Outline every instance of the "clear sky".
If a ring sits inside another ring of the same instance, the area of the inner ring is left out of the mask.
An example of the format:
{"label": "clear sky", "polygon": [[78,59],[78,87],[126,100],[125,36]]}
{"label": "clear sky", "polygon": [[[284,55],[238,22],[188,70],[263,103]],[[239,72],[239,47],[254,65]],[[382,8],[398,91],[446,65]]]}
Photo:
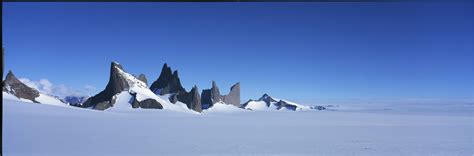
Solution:
{"label": "clear sky", "polygon": [[305,101],[317,99],[372,99],[376,98],[439,99],[474,98],[474,5],[470,3],[409,3],[194,3],[3,3],[3,45],[5,49],[5,69],[12,69],[17,76],[36,81],[46,79],[54,85],[61,85],[80,90],[87,86],[96,87],[88,94],[94,94],[102,90],[108,81],[110,61],[120,62],[128,72],[134,74],[145,73],[150,83],[159,76],[163,63],[167,63],[174,69],[178,69],[184,87],[188,90],[196,84],[199,89],[210,88],[212,79],[217,82],[222,93],[228,93],[230,86],[236,82],[241,82],[242,101],[258,98],[265,93],[281,98]]}

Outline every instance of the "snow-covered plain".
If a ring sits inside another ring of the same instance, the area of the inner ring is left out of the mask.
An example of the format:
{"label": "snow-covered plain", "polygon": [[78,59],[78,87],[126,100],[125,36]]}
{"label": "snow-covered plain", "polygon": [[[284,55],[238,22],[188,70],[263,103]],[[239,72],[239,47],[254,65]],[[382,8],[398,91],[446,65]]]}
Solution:
{"label": "snow-covered plain", "polygon": [[472,156],[474,152],[474,104],[426,105],[409,106],[405,105],[391,105],[388,109],[378,105],[360,107],[343,105],[329,108],[323,111],[236,111],[221,105],[210,111],[205,111],[201,114],[161,110],[143,109],[132,109],[128,111],[98,111],[86,109],[38,104],[3,99],[3,154],[7,156],[12,155],[171,155],[378,155],[441,155],[452,156],[459,155]]}

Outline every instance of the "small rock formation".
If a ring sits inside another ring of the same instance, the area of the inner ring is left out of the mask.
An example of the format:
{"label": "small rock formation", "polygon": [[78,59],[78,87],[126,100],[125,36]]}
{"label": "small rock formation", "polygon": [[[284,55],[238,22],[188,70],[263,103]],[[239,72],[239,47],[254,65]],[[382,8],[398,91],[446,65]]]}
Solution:
{"label": "small rock formation", "polygon": [[279,110],[283,108],[285,108],[291,110],[296,111],[297,107],[296,105],[293,105],[286,102],[286,101],[281,100],[277,102],[276,101],[275,106],[277,106],[278,111]]}
{"label": "small rock formation", "polygon": [[173,94],[173,95],[169,97],[169,101],[174,104],[178,101],[177,94]]}
{"label": "small rock formation", "polygon": [[202,112],[201,98],[198,89],[195,85],[189,93],[185,92],[181,92],[176,95],[178,100],[186,104],[188,108],[194,110],[198,112]]}
{"label": "small rock formation", "polygon": [[182,86],[179,78],[177,70],[175,70],[172,74],[172,71],[170,67],[165,63],[163,66],[161,73],[159,77],[156,81],[154,81],[150,87],[150,91],[151,89],[155,94],[162,95],[168,94],[172,93],[185,92],[185,90]]}
{"label": "small rock formation", "polygon": [[132,108],[136,108],[153,109],[163,109],[163,107],[160,103],[153,99],[147,99],[140,101],[138,101],[136,97],[136,93],[133,93],[131,94],[133,98],[132,100],[133,100],[132,104]]}
{"label": "small rock formation", "polygon": [[26,85],[19,80],[15,77],[11,70],[10,70],[7,75],[5,80],[2,82],[3,86],[2,89],[3,91],[11,94],[19,98],[26,99],[33,101],[35,103],[40,103],[34,99],[40,96],[40,95],[39,91]]}
{"label": "small rock formation", "polygon": [[[327,108],[323,106],[310,106],[310,109],[325,110]],[[328,106],[330,106],[329,104]]]}
{"label": "small rock formation", "polygon": [[213,82],[212,80],[212,85],[211,89],[206,89],[202,91],[201,98],[201,102],[204,107],[202,108],[206,109],[212,107],[215,103],[219,102],[223,102],[227,104],[231,104],[235,106],[240,107],[240,83],[237,83],[231,87],[230,91],[228,95],[220,95],[220,92],[218,87],[214,80]]}
{"label": "small rock formation", "polygon": [[139,80],[143,82],[148,85],[146,76],[144,74],[140,74],[137,78]]}

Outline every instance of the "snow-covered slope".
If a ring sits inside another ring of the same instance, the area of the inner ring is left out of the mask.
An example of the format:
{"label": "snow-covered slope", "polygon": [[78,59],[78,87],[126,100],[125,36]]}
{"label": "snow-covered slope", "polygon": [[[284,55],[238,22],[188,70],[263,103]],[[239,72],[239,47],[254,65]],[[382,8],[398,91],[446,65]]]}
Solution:
{"label": "snow-covered slope", "polygon": [[19,98],[9,93],[3,91],[2,94],[3,99],[11,100],[16,101],[28,102],[32,102],[32,101],[27,99]]}
{"label": "snow-covered slope", "polygon": [[[342,156],[352,155],[373,156],[427,155],[438,156],[469,156],[473,154],[474,148],[474,119],[473,115],[442,114],[420,115],[415,112],[410,114],[359,111],[355,112],[329,111],[314,112],[306,111],[295,113],[287,111],[275,112],[259,112],[209,113],[195,114],[147,109],[130,109],[126,112],[100,111],[71,107],[67,108],[13,101],[3,99],[3,121],[2,154],[9,156],[25,155],[70,156],[137,155],[141,156],[154,155],[292,155],[302,156],[317,155]],[[468,105],[461,107],[454,105],[442,107],[440,111],[457,111],[461,108],[473,110],[474,105]],[[418,111],[440,109],[433,105],[419,105]]]}
{"label": "snow-covered slope", "polygon": [[[68,106],[66,103],[62,102],[59,98],[48,95],[43,93],[39,93],[39,96],[35,98],[35,101],[39,102],[41,104],[45,104],[59,106],[65,107],[63,106]],[[19,98],[13,95],[6,92],[2,92],[3,98],[11,100],[13,100],[25,102],[29,102],[34,103],[33,101],[26,99]]]}
{"label": "snow-covered slope", "polygon": [[55,97],[42,93],[40,93],[40,96],[35,99],[37,101],[41,103],[42,104],[46,104],[58,106],[69,106],[66,103],[62,102],[59,98]]}
{"label": "snow-covered slope", "polygon": [[243,109],[242,109],[231,104],[227,104],[223,102],[218,102],[213,105],[213,106],[209,108],[204,110],[203,113],[225,113],[234,112],[238,112],[247,111]]}

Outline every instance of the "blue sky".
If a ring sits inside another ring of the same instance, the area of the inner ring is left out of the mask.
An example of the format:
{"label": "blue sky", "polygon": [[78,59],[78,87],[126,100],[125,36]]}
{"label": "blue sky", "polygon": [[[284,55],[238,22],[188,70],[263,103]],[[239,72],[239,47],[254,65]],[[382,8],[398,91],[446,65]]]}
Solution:
{"label": "blue sky", "polygon": [[227,93],[230,86],[236,82],[241,82],[242,101],[258,98],[264,93],[282,98],[305,101],[320,99],[440,99],[474,98],[474,40],[473,5],[460,3],[409,3],[193,3],[3,3],[3,45],[6,49],[5,58],[5,69],[12,69],[17,76],[37,81],[47,79],[54,85],[63,85],[79,91],[87,85],[97,88],[89,94],[100,92],[108,81],[110,61],[119,61],[130,74],[145,73],[150,83],[159,76],[163,63],[167,63],[174,69],[178,69],[183,84],[188,91],[195,83],[199,89],[210,88],[212,79],[217,82],[223,93]]}

